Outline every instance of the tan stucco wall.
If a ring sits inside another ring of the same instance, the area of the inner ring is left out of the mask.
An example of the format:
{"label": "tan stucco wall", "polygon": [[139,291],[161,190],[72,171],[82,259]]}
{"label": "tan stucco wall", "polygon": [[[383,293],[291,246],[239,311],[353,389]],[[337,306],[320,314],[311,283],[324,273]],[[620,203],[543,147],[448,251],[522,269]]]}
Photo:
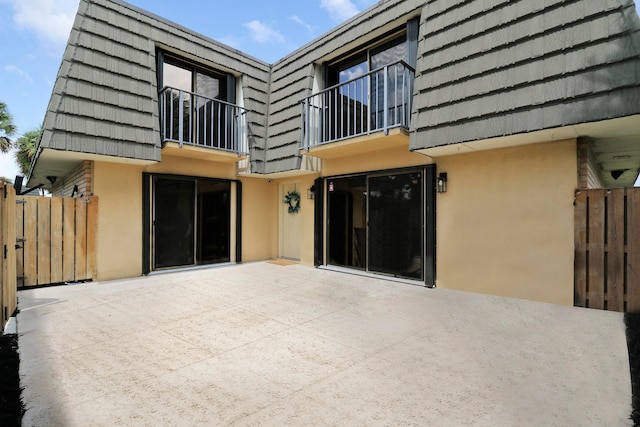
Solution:
{"label": "tan stucco wall", "polygon": [[[94,194],[99,197],[98,236],[98,281],[140,276],[142,272],[142,196],[142,172],[206,177],[236,180],[236,168],[234,163],[219,163],[185,158],[165,156],[161,163],[145,167],[94,161]],[[261,179],[246,178],[241,180],[243,187],[242,262],[276,258],[278,229],[277,214],[279,200],[277,183]]]}
{"label": "tan stucco wall", "polygon": [[[438,170],[448,172],[448,192],[437,195],[437,283],[439,287],[536,300],[569,305],[573,305],[573,193],[577,183],[576,141],[570,140],[436,158]],[[98,281],[142,275],[142,172],[151,172],[235,179],[235,165],[178,158],[166,158],[162,163],[147,167],[98,162],[94,164],[94,193],[100,198],[98,244]],[[313,265],[314,239],[314,200],[307,199],[307,190],[313,185],[316,174],[283,179],[243,178],[242,253],[244,262],[278,258],[282,223],[282,183],[295,183],[301,196],[300,221],[300,262]],[[323,160],[323,176],[423,165],[433,162],[429,157],[398,150],[368,152],[354,163],[353,159]]]}
{"label": "tan stucco wall", "polygon": [[431,158],[417,153],[409,152],[408,146],[401,149],[371,151],[357,156],[357,158],[351,157],[347,157],[335,159],[323,159],[322,164],[322,176],[329,176],[371,171],[424,165],[432,163]]}
{"label": "tan stucco wall", "polygon": [[142,275],[142,166],[135,166],[101,162],[95,161],[94,166],[94,194],[99,197],[97,247],[98,245],[97,261],[98,277],[99,281],[138,276]]}
{"label": "tan stucco wall", "polygon": [[243,195],[242,202],[242,261],[246,262],[277,258],[277,236],[278,224],[277,220],[278,184],[261,178],[241,178]]}
{"label": "tan stucco wall", "polygon": [[159,173],[179,175],[205,177],[227,179],[231,180],[236,179],[236,168],[235,163],[222,163],[179,157],[163,156],[162,162],[146,167],[143,172],[152,173]]}
{"label": "tan stucco wall", "polygon": [[437,283],[439,287],[542,301],[573,306],[573,199],[577,181],[576,141],[570,140],[436,158],[438,172],[448,172],[448,191],[437,195]]}

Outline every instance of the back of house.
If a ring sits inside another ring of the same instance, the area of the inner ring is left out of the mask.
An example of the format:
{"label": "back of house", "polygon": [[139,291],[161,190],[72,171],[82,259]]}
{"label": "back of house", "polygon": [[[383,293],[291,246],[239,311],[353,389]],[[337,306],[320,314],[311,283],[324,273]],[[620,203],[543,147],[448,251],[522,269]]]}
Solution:
{"label": "back of house", "polygon": [[97,280],[107,280],[178,269],[279,258],[298,259],[301,263],[393,278],[404,282],[572,305],[574,301],[574,201],[577,189],[632,187],[640,169],[640,22],[632,0],[534,2],[499,0],[383,0],[272,65],[119,0],[81,0],[47,111],[37,154],[28,177],[29,185],[45,184],[55,196],[92,195],[99,197],[97,244]]}

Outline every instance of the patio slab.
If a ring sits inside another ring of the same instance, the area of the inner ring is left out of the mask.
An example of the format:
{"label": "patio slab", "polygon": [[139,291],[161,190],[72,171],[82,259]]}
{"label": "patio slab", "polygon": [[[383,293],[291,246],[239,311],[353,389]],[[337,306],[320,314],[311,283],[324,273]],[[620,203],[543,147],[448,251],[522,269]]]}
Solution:
{"label": "patio slab", "polygon": [[294,425],[495,425],[567,426],[631,425],[631,389],[623,314],[439,289],[432,289],[285,263],[260,262],[218,268],[178,272],[126,280],[19,291],[18,326],[23,394],[27,408],[23,426]]}

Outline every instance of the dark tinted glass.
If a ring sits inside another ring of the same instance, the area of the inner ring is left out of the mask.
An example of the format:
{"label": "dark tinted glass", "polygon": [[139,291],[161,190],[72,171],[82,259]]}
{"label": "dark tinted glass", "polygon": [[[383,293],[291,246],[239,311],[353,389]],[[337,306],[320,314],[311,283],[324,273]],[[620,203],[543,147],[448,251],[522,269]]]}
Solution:
{"label": "dark tinted glass", "polygon": [[194,214],[195,182],[191,181],[156,178],[154,183],[155,211],[154,232],[155,258],[155,268],[173,267],[194,264]]}
{"label": "dark tinted glass", "polygon": [[380,176],[369,178],[369,270],[406,278],[422,279],[423,245],[422,215],[423,197],[421,172]]}

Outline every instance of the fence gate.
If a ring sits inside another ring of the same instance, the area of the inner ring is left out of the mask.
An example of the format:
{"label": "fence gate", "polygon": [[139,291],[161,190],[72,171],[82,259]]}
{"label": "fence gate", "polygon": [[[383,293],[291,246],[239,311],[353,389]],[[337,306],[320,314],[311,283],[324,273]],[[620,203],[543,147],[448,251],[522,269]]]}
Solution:
{"label": "fence gate", "polygon": [[575,281],[574,285],[575,305],[585,307],[617,311],[639,312],[640,306],[640,188],[621,188],[616,189],[577,190],[575,201]]}
{"label": "fence gate", "polygon": [[41,197],[17,197],[16,202],[16,233],[20,247],[16,252],[17,264],[18,288],[59,283],[89,280],[96,277],[97,253],[96,241],[97,231],[98,196],[82,198]]}

